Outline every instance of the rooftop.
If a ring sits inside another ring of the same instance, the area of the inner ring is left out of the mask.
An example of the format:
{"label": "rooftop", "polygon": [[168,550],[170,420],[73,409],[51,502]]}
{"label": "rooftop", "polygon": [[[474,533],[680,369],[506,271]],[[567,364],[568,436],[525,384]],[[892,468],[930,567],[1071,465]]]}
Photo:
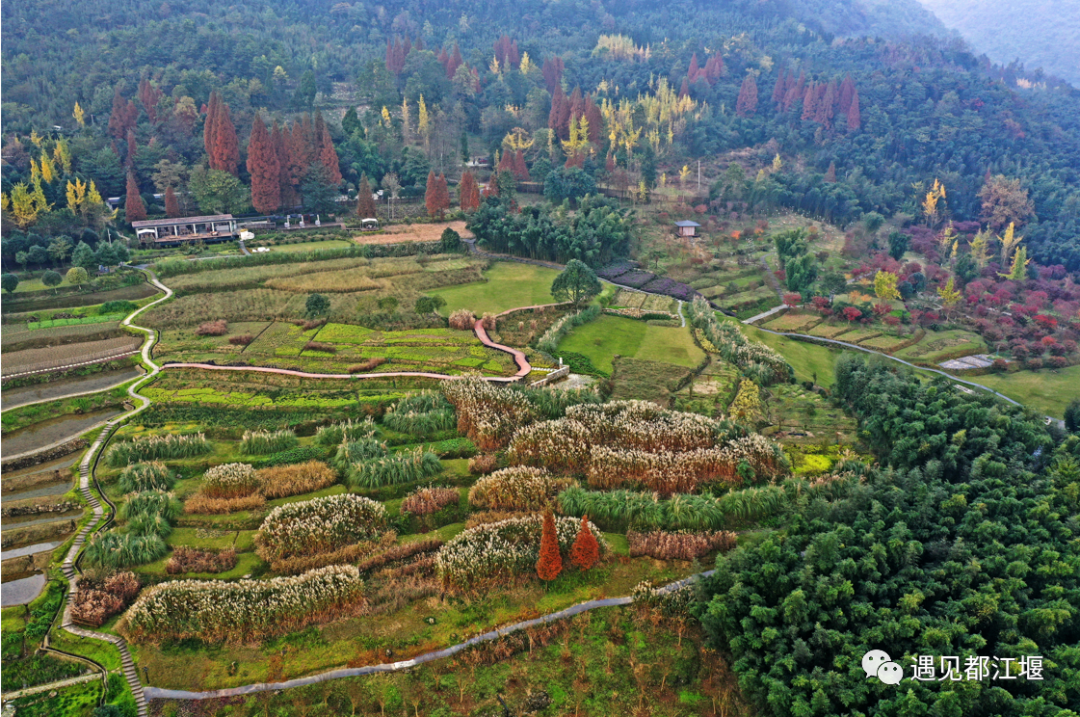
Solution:
{"label": "rooftop", "polygon": [[136,229],[142,228],[193,224],[213,222],[221,222],[233,220],[232,214],[223,214],[221,215],[214,215],[187,217],[171,218],[152,220],[145,220],[132,222],[131,226]]}
{"label": "rooftop", "polygon": [[679,227],[700,227],[701,225],[696,222],[688,220],[675,221],[675,225]]}

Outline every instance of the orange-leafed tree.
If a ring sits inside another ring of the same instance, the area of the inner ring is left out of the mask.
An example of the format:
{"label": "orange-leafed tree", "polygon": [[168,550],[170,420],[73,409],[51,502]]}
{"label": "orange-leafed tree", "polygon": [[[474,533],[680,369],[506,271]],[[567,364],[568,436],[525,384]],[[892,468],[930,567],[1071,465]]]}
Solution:
{"label": "orange-leafed tree", "polygon": [[858,90],[854,90],[852,96],[851,102],[847,112],[847,128],[851,131],[857,131],[861,126],[861,116]]}
{"label": "orange-leafed tree", "polygon": [[429,216],[434,217],[439,213],[438,188],[438,180],[433,170],[430,170],[427,178],[425,196],[425,204],[426,210]]}
{"label": "orange-leafed tree", "polygon": [[471,171],[467,171],[463,173],[459,186],[459,202],[460,208],[464,211],[475,211],[479,206],[479,188]]}
{"label": "orange-leafed tree", "polygon": [[584,516],[577,536],[571,550],[570,555],[571,562],[583,570],[588,570],[598,562],[600,554],[599,543],[589,527],[587,516]]}
{"label": "orange-leafed tree", "polygon": [[277,152],[272,139],[260,115],[256,113],[248,149],[248,155],[246,165],[251,177],[251,203],[258,212],[268,214],[276,211],[281,206],[280,167]]}
{"label": "orange-leafed tree", "polygon": [[127,189],[125,205],[125,217],[128,222],[138,221],[146,219],[147,215],[145,205],[139,193],[139,188],[133,173],[129,172],[127,176]]}
{"label": "orange-leafed tree", "polygon": [[172,186],[166,188],[164,198],[166,215],[171,218],[179,217],[181,214],[178,199]]}
{"label": "orange-leafed tree", "polygon": [[737,115],[741,117],[748,117],[753,116],[756,110],[758,102],[758,90],[756,80],[752,74],[747,74],[743,81],[737,101],[736,108]]}
{"label": "orange-leafed tree", "polygon": [[330,182],[335,185],[341,184],[342,178],[339,163],[339,159],[333,144],[328,128],[323,119],[321,113],[316,115],[314,131],[317,144],[317,159],[327,171],[327,175]]}
{"label": "orange-leafed tree", "polygon": [[377,209],[372,193],[371,187],[365,173],[361,179],[360,185],[358,191],[357,214],[358,218],[375,218]]}
{"label": "orange-leafed tree", "polygon": [[271,138],[279,164],[279,188],[280,206],[288,210],[298,205],[299,199],[293,186],[291,178],[290,152],[291,136],[286,126],[283,131],[275,119],[271,132]]}
{"label": "orange-leafed tree", "polygon": [[219,100],[213,125],[212,136],[212,148],[209,156],[211,169],[226,171],[235,176],[238,174],[238,165],[240,160],[239,145],[235,127],[232,121],[228,104]]}
{"label": "orange-leafed tree", "polygon": [[214,145],[214,134],[218,112],[219,99],[216,91],[212,91],[206,109],[206,114],[204,124],[204,148],[208,157],[212,157]]}
{"label": "orange-leafed tree", "polygon": [[547,510],[544,515],[539,557],[536,566],[537,574],[542,580],[551,581],[558,577],[562,570],[562,559],[557,538],[555,520],[552,510]]}

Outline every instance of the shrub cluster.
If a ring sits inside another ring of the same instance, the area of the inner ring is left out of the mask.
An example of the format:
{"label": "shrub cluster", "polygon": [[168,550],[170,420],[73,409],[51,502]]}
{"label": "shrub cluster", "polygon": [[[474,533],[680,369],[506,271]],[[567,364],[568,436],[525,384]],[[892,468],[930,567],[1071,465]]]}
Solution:
{"label": "shrub cluster", "polygon": [[198,328],[195,333],[200,336],[222,336],[226,334],[228,329],[226,320],[216,320],[214,321],[202,323]]}
{"label": "shrub cluster", "polygon": [[229,514],[241,511],[257,510],[263,507],[266,501],[264,496],[259,493],[253,493],[249,495],[229,498],[217,498],[211,497],[199,491],[185,500],[184,507],[184,512],[188,514],[213,515],[222,514]]}
{"label": "shrub cluster", "polygon": [[246,346],[253,342],[255,338],[254,335],[248,334],[229,337],[228,341],[231,345]]}
{"label": "shrub cluster", "polygon": [[739,367],[744,375],[760,385],[766,386],[778,382],[794,381],[794,370],[780,354],[764,344],[748,339],[734,322],[720,321],[707,300],[699,296],[694,298],[689,311],[690,322],[694,328],[700,329],[702,333],[723,358]]}
{"label": "shrub cluster", "polygon": [[657,531],[645,533],[631,531],[627,535],[631,557],[645,556],[665,560],[691,560],[702,557],[711,552],[718,551],[725,552],[735,547],[737,535],[730,531],[721,531],[700,533],[672,532]]}
{"label": "shrub cluster", "polygon": [[371,556],[360,563],[358,567],[361,572],[369,572],[391,564],[403,561],[415,556],[436,551],[444,545],[444,541],[438,538],[419,540],[395,546]]}
{"label": "shrub cluster", "polygon": [[336,346],[330,343],[313,341],[310,341],[305,344],[304,349],[306,351],[310,351],[326,353],[336,353]]}
{"label": "shrub cluster", "polygon": [[347,372],[351,374],[358,373],[362,373],[373,370],[375,368],[385,363],[387,363],[388,359],[384,357],[373,357],[359,364],[355,364],[348,367]]}
{"label": "shrub cluster", "polygon": [[250,464],[238,463],[230,463],[210,467],[205,473],[201,489],[206,496],[214,498],[236,498],[253,494],[257,492],[261,485],[258,474]]}
{"label": "shrub cluster", "polygon": [[537,342],[537,348],[546,353],[552,355],[556,353],[559,344],[570,330],[594,320],[600,316],[602,309],[599,305],[594,305],[573,314],[569,314],[561,318],[550,326]]}
{"label": "shrub cluster", "polygon": [[440,393],[425,391],[399,401],[387,411],[382,420],[385,426],[395,431],[422,437],[454,429],[456,422],[453,407]]}
{"label": "shrub cluster", "polygon": [[168,552],[168,547],[163,538],[156,533],[141,535],[111,531],[94,535],[88,543],[82,557],[88,566],[116,569],[133,565],[138,565],[152,562],[161,558]]}
{"label": "shrub cluster", "polygon": [[103,580],[96,580],[84,577],[79,580],[78,589],[71,604],[71,618],[75,623],[92,627],[98,627],[105,623],[108,619],[122,611],[139,593],[141,586],[137,576],[131,572],[122,572],[111,575]]}
{"label": "shrub cluster", "polygon": [[449,320],[449,326],[454,329],[472,331],[476,320],[474,315],[469,309],[459,309],[451,313]]}
{"label": "shrub cluster", "polygon": [[265,455],[290,450],[299,446],[299,441],[294,432],[287,430],[269,431],[262,430],[258,431],[245,431],[240,447],[241,453],[249,455]]}
{"label": "shrub cluster", "polygon": [[504,511],[536,511],[545,508],[562,491],[576,483],[572,478],[556,476],[541,468],[518,466],[499,470],[479,479],[469,491],[469,504],[474,509]]}
{"label": "shrub cluster", "polygon": [[176,546],[166,564],[166,572],[171,575],[187,573],[219,573],[226,572],[234,568],[238,561],[237,553],[234,549],[225,550],[220,552],[196,549],[188,546]]}
{"label": "shrub cluster", "polygon": [[360,439],[342,441],[330,463],[341,472],[348,472],[354,463],[371,459],[385,457],[389,451],[384,443],[374,438],[358,438]]}
{"label": "shrub cluster", "polygon": [[308,625],[352,614],[363,608],[364,583],[355,567],[340,565],[315,570],[298,576],[233,582],[184,580],[161,583],[146,590],[127,613],[125,631],[134,642],[158,642],[196,638],[208,643],[239,643],[297,631]]}

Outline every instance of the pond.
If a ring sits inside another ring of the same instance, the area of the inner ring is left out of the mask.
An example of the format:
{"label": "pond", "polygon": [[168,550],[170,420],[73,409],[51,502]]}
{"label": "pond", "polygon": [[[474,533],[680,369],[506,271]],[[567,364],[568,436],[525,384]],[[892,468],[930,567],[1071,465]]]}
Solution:
{"label": "pond", "polygon": [[40,543],[7,550],[0,552],[0,560],[5,560],[53,550],[61,545],[62,541],[49,541],[51,542]]}
{"label": "pond", "polygon": [[69,415],[37,423],[9,434],[0,439],[0,450],[6,458],[32,451],[73,438],[97,424],[124,413],[123,409],[118,407],[79,415]]}
{"label": "pond", "polygon": [[26,604],[40,595],[47,581],[43,574],[39,573],[25,578],[4,583],[0,589],[0,602],[3,607]]}
{"label": "pond", "polygon": [[86,392],[100,391],[143,375],[142,368],[134,367],[125,370],[103,372],[81,377],[54,381],[21,388],[7,389],[0,393],[0,409],[5,410],[37,401],[55,399]]}

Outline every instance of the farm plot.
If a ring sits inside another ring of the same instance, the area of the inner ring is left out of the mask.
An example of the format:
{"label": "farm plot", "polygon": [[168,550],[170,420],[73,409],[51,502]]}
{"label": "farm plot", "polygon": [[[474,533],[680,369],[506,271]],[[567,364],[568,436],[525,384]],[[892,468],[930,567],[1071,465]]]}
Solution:
{"label": "farm plot", "polygon": [[737,311],[749,307],[754,306],[767,300],[773,300],[775,305],[780,303],[776,296],[775,292],[768,286],[762,286],[755,289],[729,294],[724,294],[720,300],[716,302],[720,307],[733,311]]}
{"label": "farm plot", "polygon": [[467,230],[465,221],[455,221],[451,222],[389,225],[382,232],[360,234],[354,237],[353,241],[358,244],[390,244],[408,242],[431,242],[438,241],[446,228],[451,228],[464,238],[472,238],[472,234]]}
{"label": "farm plot", "polygon": [[839,339],[842,335],[851,330],[851,326],[847,325],[823,323],[810,329],[807,333],[814,336],[832,339]]}
{"label": "farm plot", "polygon": [[978,335],[964,330],[928,331],[926,336],[916,344],[897,351],[896,355],[900,358],[919,363],[935,364],[950,359],[985,351],[986,344]]}
{"label": "farm plot", "polygon": [[[516,368],[509,355],[482,345],[472,332],[437,328],[394,331],[381,331],[358,326],[334,323],[307,329],[302,326],[280,321],[228,323],[227,335],[215,337],[199,336],[191,329],[164,330],[160,344],[155,349],[155,357],[164,362],[214,362],[238,365],[257,365],[329,373],[343,373],[417,371],[457,374],[472,370],[488,375],[511,375]],[[231,342],[238,338],[245,340],[239,346]]]}
{"label": "farm plot", "polygon": [[814,326],[821,320],[820,317],[810,314],[803,314],[792,312],[788,312],[780,317],[769,322],[763,325],[763,327],[774,331],[785,332],[793,332],[806,333],[808,329]]}
{"label": "farm plot", "polygon": [[704,357],[703,352],[695,345],[687,328],[654,326],[642,321],[612,316],[604,316],[576,329],[559,344],[559,350],[586,355],[598,369],[610,374],[613,369],[613,360],[616,355],[687,367],[696,366]]}
{"label": "farm plot", "polygon": [[904,344],[907,339],[903,337],[884,335],[861,341],[859,345],[869,348],[887,353],[891,353]]}
{"label": "farm plot", "polygon": [[550,295],[550,286],[559,272],[549,268],[511,262],[497,262],[480,277],[481,282],[435,290],[430,293],[440,296],[446,300],[446,305],[441,311],[445,316],[460,308],[469,309],[479,316],[486,312],[498,313],[520,307],[554,303],[555,299]]}
{"label": "farm plot", "polygon": [[623,289],[619,289],[612,303],[614,307],[638,309],[646,313],[653,312],[676,313],[678,306],[677,300],[667,296],[657,295]]}

